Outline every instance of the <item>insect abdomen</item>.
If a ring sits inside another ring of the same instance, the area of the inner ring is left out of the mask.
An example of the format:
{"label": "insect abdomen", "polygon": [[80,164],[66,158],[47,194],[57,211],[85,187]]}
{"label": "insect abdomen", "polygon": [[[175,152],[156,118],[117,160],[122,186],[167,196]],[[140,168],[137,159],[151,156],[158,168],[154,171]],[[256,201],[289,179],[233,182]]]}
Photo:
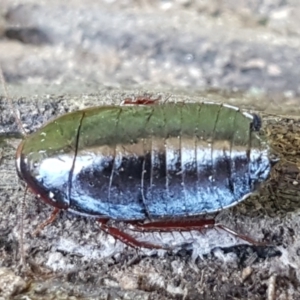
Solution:
{"label": "insect abdomen", "polygon": [[[103,215],[117,220],[151,219],[177,217],[184,217],[218,211],[223,208],[233,205],[255,189],[256,185],[267,178],[270,171],[270,165],[268,157],[268,149],[261,141],[251,125],[253,118],[232,107],[215,104],[201,103],[203,104],[173,104],[146,106],[135,106],[113,107],[100,118],[95,111],[86,112],[82,119],[78,136],[78,146],[70,183],[70,209],[76,212],[92,215]],[[99,132],[96,140],[91,133],[96,130]]]}
{"label": "insect abdomen", "polygon": [[17,154],[17,166],[19,174],[23,177],[31,189],[50,205],[90,216],[102,216],[119,220],[151,219],[192,216],[217,211],[237,203],[256,188],[257,184],[265,180],[270,173],[270,161],[268,157],[268,146],[260,140],[257,130],[257,119],[253,127],[253,117],[234,108],[224,105],[204,103],[198,104],[194,103],[178,104],[173,103],[161,105],[116,106],[92,108],[64,115],[49,123],[30,136],[19,146]]}

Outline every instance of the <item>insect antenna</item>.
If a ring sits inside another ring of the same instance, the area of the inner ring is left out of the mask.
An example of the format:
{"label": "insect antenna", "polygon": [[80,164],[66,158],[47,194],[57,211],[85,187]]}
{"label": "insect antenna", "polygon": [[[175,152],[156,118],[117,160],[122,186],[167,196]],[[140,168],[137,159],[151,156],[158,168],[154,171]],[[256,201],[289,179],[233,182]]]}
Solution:
{"label": "insect antenna", "polygon": [[170,95],[167,95],[165,99],[163,100],[162,104],[166,104],[169,100],[171,98],[172,94],[168,94]]}
{"label": "insect antenna", "polygon": [[28,186],[26,186],[24,193],[24,194],[21,205],[20,220],[20,261],[21,265],[25,265],[25,259],[24,242],[24,223],[25,207],[25,203],[26,195],[28,190]]}
{"label": "insect antenna", "polygon": [[[20,221],[19,225],[20,227],[20,250],[19,248],[20,256],[20,261],[21,265],[25,265],[25,261],[24,242],[24,225],[25,205],[25,201],[26,195],[28,188],[28,186],[26,186],[23,198],[21,204],[21,211],[18,213]],[[23,135],[23,137],[27,135],[25,130],[18,115],[18,113],[16,109],[13,104],[12,98],[9,95],[6,82],[5,80],[3,71],[1,65],[0,66],[0,79],[3,89],[5,98],[6,98],[10,106],[12,112],[14,116],[19,128]]]}

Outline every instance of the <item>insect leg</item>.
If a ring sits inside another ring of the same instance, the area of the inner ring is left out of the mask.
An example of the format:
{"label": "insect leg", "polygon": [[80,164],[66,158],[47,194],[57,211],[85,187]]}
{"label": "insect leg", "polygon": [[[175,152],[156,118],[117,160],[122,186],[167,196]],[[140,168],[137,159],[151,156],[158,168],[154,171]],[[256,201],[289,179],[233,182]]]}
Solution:
{"label": "insect leg", "polygon": [[151,99],[151,96],[139,96],[133,99],[131,98],[125,98],[122,104],[123,105],[150,105],[157,104],[157,103],[161,98],[161,96],[155,99]]}
{"label": "insect leg", "polygon": [[139,224],[134,224],[134,231],[149,232],[158,231],[162,232],[175,231],[186,231],[197,230],[201,232],[204,229],[209,229],[218,228],[223,230],[230,234],[235,236],[251,244],[256,245],[265,245],[265,243],[258,242],[247,236],[240,234],[233,230],[219,223],[216,223],[214,219],[203,219],[201,220],[176,220],[163,221],[151,222],[143,224],[137,223]]}
{"label": "insect leg", "polygon": [[142,241],[139,241],[130,235],[126,233],[115,227],[113,227],[109,225],[107,225],[107,220],[105,220],[99,219],[100,224],[100,228],[105,232],[110,235],[131,247],[136,248],[162,249],[169,250],[171,249],[160,245],[157,245],[150,243]]}
{"label": "insect leg", "polygon": [[57,216],[60,210],[59,208],[54,208],[54,209],[49,218],[37,227],[37,228],[33,233],[34,237],[36,235],[47,226],[52,223],[53,223]]}
{"label": "insect leg", "polygon": [[251,244],[258,246],[266,246],[267,244],[263,242],[259,242],[245,235],[239,233],[227,227],[222,224],[218,223],[217,223],[213,226],[216,228],[222,229],[223,230],[230,234],[239,238]]}
{"label": "insect leg", "polygon": [[136,223],[132,224],[135,228],[132,230],[144,232],[149,231],[149,232],[154,231],[168,232],[171,231],[181,231],[200,230],[204,229],[213,228],[215,224],[215,223],[214,219],[210,219],[196,220],[190,219],[192,220],[174,220],[156,221],[143,224],[141,223]]}

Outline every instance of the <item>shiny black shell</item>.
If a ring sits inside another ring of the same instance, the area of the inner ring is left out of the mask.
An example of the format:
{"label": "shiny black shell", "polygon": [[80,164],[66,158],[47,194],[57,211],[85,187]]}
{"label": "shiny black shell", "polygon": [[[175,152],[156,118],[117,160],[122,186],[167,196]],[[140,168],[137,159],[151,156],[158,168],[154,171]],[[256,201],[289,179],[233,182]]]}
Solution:
{"label": "shiny black shell", "polygon": [[98,107],[74,112],[60,117],[44,126],[21,143],[17,152],[17,167],[19,175],[25,180],[31,189],[47,203],[55,207],[69,210],[79,214],[122,220],[140,220],[195,216],[218,211],[236,204],[244,199],[268,178],[271,168],[268,145],[261,139],[259,132],[261,122],[258,116],[244,113],[232,106],[209,103],[169,103],[160,105],[116,106]]}

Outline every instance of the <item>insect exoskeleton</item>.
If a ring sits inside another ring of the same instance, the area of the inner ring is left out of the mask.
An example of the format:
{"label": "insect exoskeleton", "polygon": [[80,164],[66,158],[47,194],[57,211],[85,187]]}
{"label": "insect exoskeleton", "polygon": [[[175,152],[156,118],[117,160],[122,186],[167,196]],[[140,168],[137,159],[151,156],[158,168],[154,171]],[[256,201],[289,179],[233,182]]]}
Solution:
{"label": "insect exoskeleton", "polygon": [[[136,105],[111,106],[95,107],[66,114],[47,124],[26,138],[18,147],[16,163],[18,172],[33,192],[40,196],[45,202],[59,209],[64,209],[83,215],[129,222],[149,220],[151,224],[139,225],[139,230],[157,230],[161,231],[169,229],[187,230],[192,226],[184,224],[189,218],[218,211],[236,204],[241,201],[258,188],[259,184],[267,179],[271,170],[270,149],[268,145],[260,135],[261,122],[259,116],[241,112],[238,108],[224,104],[206,103],[168,103],[151,105],[148,98],[144,105],[140,98]],[[192,228],[215,226],[213,220],[201,220],[193,224]],[[128,243],[129,236],[119,232],[115,234],[105,226],[106,231]],[[169,219],[181,221],[171,227]],[[131,245],[151,246],[147,244],[139,244],[130,240]]]}

